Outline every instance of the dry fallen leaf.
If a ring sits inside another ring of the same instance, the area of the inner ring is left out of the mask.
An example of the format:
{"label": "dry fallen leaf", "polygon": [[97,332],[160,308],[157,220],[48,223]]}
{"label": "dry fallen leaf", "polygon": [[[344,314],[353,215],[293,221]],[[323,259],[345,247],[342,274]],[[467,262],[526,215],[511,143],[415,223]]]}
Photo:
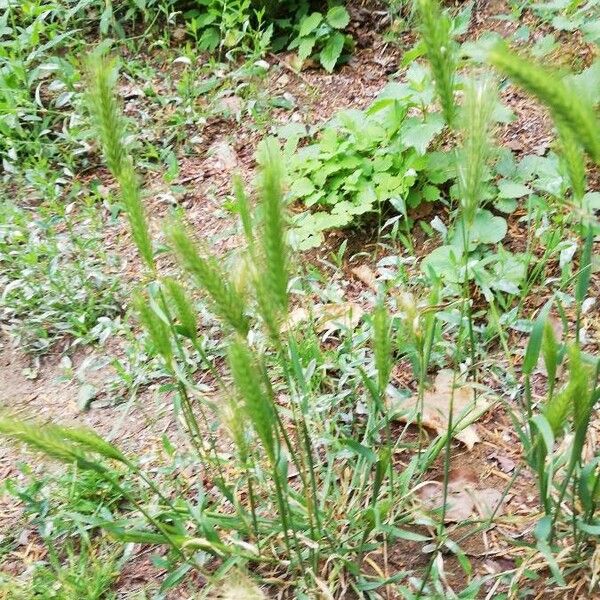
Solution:
{"label": "dry fallen leaf", "polygon": [[318,316],[317,330],[320,332],[327,331],[331,331],[342,328],[354,329],[360,321],[364,312],[360,305],[350,302],[336,303],[323,305]]}
{"label": "dry fallen leaf", "polygon": [[[451,405],[452,407],[452,420],[453,436],[462,442],[470,449],[481,440],[473,423],[491,407],[490,399],[480,393],[475,400],[475,392],[472,386],[468,384],[457,384],[452,391],[453,375],[452,370],[441,370],[436,377],[433,388],[425,392],[422,404],[422,414],[421,423],[426,427],[434,430],[439,434],[444,434],[448,429]],[[389,398],[388,402],[391,407],[401,409],[402,413],[397,420],[404,422],[416,422],[416,412],[420,408],[417,394],[405,399],[399,400]]]}
{"label": "dry fallen leaf", "polygon": [[378,291],[376,276],[372,269],[366,265],[360,265],[360,266],[353,268],[352,272],[355,276],[358,279],[364,283],[374,291]]}
{"label": "dry fallen leaf", "polygon": [[[484,519],[501,513],[502,492],[490,487],[479,489],[477,479],[472,477],[465,477],[461,471],[450,475],[447,487],[445,522],[459,522],[475,518],[480,518]],[[419,490],[417,495],[423,507],[430,511],[441,509],[444,498],[443,483],[439,481],[431,481],[425,483]]]}
{"label": "dry fallen leaf", "polygon": [[[326,331],[328,332],[343,328],[353,329],[357,327],[364,313],[360,305],[350,302],[343,302],[341,303],[330,303],[313,307],[312,314],[316,322],[316,330],[321,333]],[[290,331],[301,323],[308,321],[311,315],[308,310],[302,307],[296,307],[291,312],[287,320],[282,327],[282,332]]]}
{"label": "dry fallen leaf", "polygon": [[292,330],[298,325],[303,322],[307,321],[309,318],[309,312],[305,308],[301,307],[295,307],[290,313],[287,320],[282,326],[281,331],[284,333],[288,331]]}
{"label": "dry fallen leaf", "polygon": [[515,470],[516,465],[515,461],[503,455],[496,453],[492,453],[488,458],[496,461],[501,469],[504,473],[510,473]]}
{"label": "dry fallen leaf", "polygon": [[237,155],[233,147],[223,138],[212,143],[207,152],[208,154],[213,160],[215,164],[215,168],[221,171],[229,172],[237,166],[238,162]]}

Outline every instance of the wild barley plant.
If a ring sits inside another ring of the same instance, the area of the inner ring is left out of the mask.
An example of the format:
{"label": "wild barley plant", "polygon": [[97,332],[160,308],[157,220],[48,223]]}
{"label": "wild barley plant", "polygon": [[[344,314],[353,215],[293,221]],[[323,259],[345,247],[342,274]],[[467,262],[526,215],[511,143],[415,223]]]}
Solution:
{"label": "wild barley plant", "polygon": [[[155,281],[148,288],[148,294],[137,294],[134,305],[154,347],[174,381],[192,445],[205,467],[213,469],[213,479],[226,498],[234,502],[233,494],[224,479],[222,460],[218,452],[203,402],[198,402],[199,395],[182,349],[180,335],[190,340],[198,350],[197,314],[183,287],[171,278],[158,279],[154,263],[151,242],[138,179],[133,168],[133,162],[124,145],[124,123],[116,100],[114,63],[103,56],[95,55],[89,61],[88,74],[90,80],[89,107],[109,167],[120,187],[122,199],[132,230],[134,240]],[[253,424],[268,456],[274,462],[279,456],[276,427],[259,417],[273,417],[273,411],[257,413],[255,408],[269,406],[259,403],[261,397],[256,395],[257,390],[267,393],[265,383],[252,387],[256,380],[255,363],[248,348],[244,352],[248,323],[245,313],[245,300],[240,297],[213,257],[200,251],[182,225],[171,223],[167,229],[168,237],[179,260],[207,295],[216,314],[239,336],[239,340],[231,343],[230,363],[236,386],[246,401],[246,414]],[[3,433],[24,441],[56,458],[96,469],[114,482],[108,470],[95,461],[89,461],[68,446],[55,443],[53,435],[38,435],[37,445],[26,424],[16,423],[11,428],[8,420],[2,428]],[[146,519],[163,536],[153,538],[151,533],[139,534],[140,539],[168,542],[185,559],[187,553],[181,548],[194,546],[184,535],[174,536],[142,508],[136,504]],[[145,476],[129,461],[126,465],[147,483],[166,505],[170,505],[170,500],[162,495],[152,481]],[[202,544],[203,548],[220,556],[227,551],[214,532],[209,545]],[[272,196],[278,193],[278,175],[265,177]],[[235,502],[242,531],[247,520],[246,508]],[[253,534],[258,535],[258,522],[252,497]],[[187,515],[200,529],[204,527],[196,511]],[[202,416],[203,424],[201,428],[196,417],[196,411]],[[285,504],[281,504],[283,520],[287,516]],[[277,301],[282,308],[281,286]],[[265,252],[272,254],[277,250],[270,246]],[[282,528],[287,540],[288,525]],[[242,438],[237,434],[235,440],[238,444]],[[248,457],[247,447],[241,451]],[[271,222],[271,231],[278,225]],[[174,522],[179,522],[181,517],[174,517]],[[209,450],[204,449],[207,438]],[[129,533],[128,538],[132,540],[135,536]],[[62,437],[68,437],[70,429]]]}
{"label": "wild barley plant", "polygon": [[[490,144],[491,115],[496,101],[495,87],[491,80],[486,79],[478,82],[472,80],[466,84],[463,106],[461,108],[461,121],[462,145],[457,151],[457,163],[459,190],[459,207],[455,221],[455,233],[462,242],[463,258],[463,293],[461,318],[458,334],[459,340],[466,322],[468,332],[471,369],[476,369],[476,344],[472,313],[468,270],[470,250],[470,231],[482,202],[482,191]],[[420,593],[422,593],[433,568],[435,556],[440,552],[446,537],[445,520],[448,496],[448,486],[450,478],[452,436],[456,425],[453,420],[454,412],[454,390],[457,383],[457,374],[455,369],[450,393],[447,429],[441,445],[424,456],[424,464],[430,465],[435,456],[444,449],[442,492],[442,509],[437,532],[437,546],[423,580]],[[457,347],[454,358],[457,364],[464,358],[462,349]],[[425,356],[425,349],[420,352]]]}
{"label": "wild barley plant", "polygon": [[[597,469],[581,464],[590,421],[594,407],[600,397],[600,390],[598,378],[600,371],[600,359],[583,354],[576,341],[565,345],[557,340],[548,320],[548,310],[544,310],[538,318],[526,352],[526,371],[530,372],[529,364],[537,363],[541,352],[547,375],[547,392],[539,413],[530,417],[530,438],[523,440],[530,463],[537,475],[541,502],[550,526],[550,536],[555,535],[555,528],[560,521],[564,501],[569,489],[573,505],[572,512],[573,535],[576,540],[588,528],[594,524],[595,510],[588,484],[591,479],[596,487],[598,476]],[[565,454],[556,456],[555,442],[563,437],[572,428],[573,438]],[[555,392],[556,375],[564,356],[568,365],[566,383]],[[580,513],[576,500],[580,502],[579,506],[593,509]],[[590,464],[597,463],[594,458]]]}
{"label": "wild barley plant", "polygon": [[[383,429],[385,437],[384,443],[378,450],[374,466],[374,474],[371,492],[370,509],[374,514],[377,509],[384,481],[388,479],[387,497],[391,502],[395,496],[394,481],[394,470],[392,460],[395,444],[392,438],[389,412],[386,405],[386,396],[393,366],[392,321],[383,296],[378,301],[371,315],[372,329],[372,347],[374,363],[376,374],[374,381],[369,380],[364,373],[363,378],[370,392],[373,407],[369,412],[369,421],[365,438],[365,443],[371,443],[371,437],[375,437]],[[375,519],[369,521],[363,532],[357,558],[357,567],[361,563],[363,555],[363,549],[375,525]],[[365,477],[363,484],[368,481]]]}
{"label": "wild barley plant", "polygon": [[[193,407],[191,396],[198,396],[177,333],[189,338],[216,380],[224,386],[197,338],[197,316],[182,287],[169,277],[150,286],[147,300],[139,295],[134,304],[155,348],[162,357],[167,369],[175,378],[183,416],[195,450],[207,466],[213,465],[216,470],[216,481],[221,483],[224,494],[231,496],[225,485],[214,435],[208,434],[210,452],[206,452],[196,411],[202,416],[205,432],[210,432],[209,419],[202,402]],[[88,103],[109,168],[119,183],[123,202],[132,230],[134,240],[152,275],[156,276],[151,242],[138,179],[124,144],[124,122],[117,103],[115,90],[116,72],[115,62],[95,53],[90,59],[88,68],[90,88]],[[182,227],[170,226],[167,231],[171,234],[173,246],[184,266],[188,267],[212,300],[217,310],[232,327],[243,334],[247,331],[247,323],[243,313],[244,302],[238,297],[212,257],[201,257]],[[171,315],[171,309],[179,322],[177,326]],[[173,349],[177,350],[177,362]],[[183,371],[178,365],[184,365]]]}
{"label": "wild barley plant", "polygon": [[581,233],[582,245],[580,272],[576,290],[577,312],[577,338],[580,331],[582,293],[587,287],[591,270],[590,252],[593,241],[593,226],[588,215],[584,214],[581,206],[586,187],[585,170],[585,160],[581,151],[582,147],[596,163],[600,163],[600,120],[597,116],[594,107],[565,83],[559,73],[552,71],[519,56],[508,49],[505,43],[501,42],[494,47],[489,56],[490,63],[538,98],[550,111],[558,131],[563,157],[571,185],[575,207],[581,216],[579,229]]}
{"label": "wild barley plant", "polygon": [[[166,299],[169,293],[181,325],[187,326],[189,336],[194,325],[193,309],[189,302],[185,307],[181,289],[177,290],[173,282],[158,281],[147,217],[143,203],[139,179],[133,165],[133,160],[125,147],[125,122],[117,102],[116,83],[117,66],[115,61],[98,52],[94,52],[87,61],[88,83],[87,107],[98,135],[107,164],[119,185],[121,197],[132,232],[133,240],[155,283],[149,287],[147,298],[141,295],[136,296],[134,303],[143,325],[148,332],[154,347],[163,358],[166,369],[176,377],[183,416],[197,452],[209,462],[200,440],[200,428],[191,404],[190,396],[194,391],[189,370],[186,377],[174,359],[173,347],[175,347],[180,360],[187,367],[182,348],[175,333],[176,324],[172,318],[170,304]],[[216,267],[210,260],[198,261],[195,265],[196,270],[213,276],[211,282],[215,280]],[[228,298],[231,318],[236,320],[238,327],[243,327],[243,317],[239,311],[241,304],[235,304],[235,299]],[[220,280],[217,285],[209,288],[209,292],[226,294],[230,291]],[[219,470],[215,438],[210,434],[210,445]],[[212,365],[199,346],[195,344],[207,366],[214,371]],[[205,423],[209,420],[201,406],[200,413]]]}
{"label": "wild barley plant", "polygon": [[155,272],[155,266],[151,241],[146,217],[141,198],[141,188],[131,159],[125,147],[125,122],[119,107],[115,90],[117,71],[116,61],[99,52],[93,52],[87,62],[87,86],[86,103],[95,129],[98,135],[108,168],[118,182],[125,211],[131,227],[133,237],[142,258],[151,272]]}
{"label": "wild barley plant", "polygon": [[[212,255],[194,241],[182,223],[172,222],[166,227],[168,241],[182,269],[208,299],[210,307],[223,326],[227,365],[218,371],[204,353],[201,360],[219,384],[219,403],[209,402],[200,391],[186,355],[184,343],[202,349],[198,333],[199,317],[185,287],[171,279],[160,277],[154,267],[153,255],[137,177],[127,175],[132,161],[125,149],[120,153],[109,145],[117,142],[106,134],[105,151],[119,182],[136,244],[153,280],[136,302],[141,322],[164,366],[186,425],[193,454],[215,487],[208,494],[202,490],[200,503],[181,497],[171,498],[133,462],[104,447],[103,461],[118,461],[144,482],[158,500],[153,510],[132,500],[145,522],[143,527],[132,516],[128,527],[113,527],[127,541],[169,544],[180,559],[189,562],[210,577],[204,565],[197,563],[198,549],[222,561],[224,568],[238,562],[263,563],[307,580],[306,587],[322,589],[328,585],[318,578],[320,569],[336,578],[342,572],[363,585],[361,559],[370,536],[389,534],[383,522],[389,518],[386,506],[392,506],[394,516],[402,511],[402,498],[410,496],[410,480],[418,467],[415,460],[394,489],[391,459],[393,448],[388,430],[387,444],[374,450],[357,443],[360,460],[347,463],[353,472],[348,490],[335,452],[313,447],[315,432],[309,419],[311,391],[293,334],[281,330],[287,318],[291,258],[286,243],[286,217],[283,194],[282,159],[272,139],[263,146],[258,191],[259,210],[254,215],[240,182],[236,186],[239,213],[248,243],[251,286],[247,294],[240,292]],[[378,410],[377,427],[388,427],[382,401],[391,372],[390,316],[382,305],[373,314],[373,351],[377,376],[370,383]],[[66,461],[79,461],[82,467],[95,462],[80,450],[79,434],[64,433],[57,443],[43,444],[0,420],[0,431]],[[417,326],[421,376],[425,378],[436,328],[434,310],[426,310]],[[225,404],[230,414],[225,420],[240,460],[225,462],[214,437],[214,416],[222,415]],[[104,132],[121,132],[117,102],[107,102],[103,109],[96,107],[97,124]],[[115,84],[106,65],[94,71],[104,95]],[[438,302],[439,290],[431,295],[429,309]],[[238,493],[240,481],[248,487],[247,497]],[[384,489],[390,490],[385,502],[379,505]],[[290,463],[297,467],[297,478],[289,470]],[[106,478],[118,485],[111,471]],[[239,480],[230,471],[242,473]]]}
{"label": "wild barley plant", "polygon": [[556,124],[561,130],[568,129],[596,163],[600,163],[600,121],[596,115],[593,106],[579,95],[564,82],[560,74],[533,62],[530,58],[526,59],[509,50],[505,42],[499,42],[491,51],[488,58],[489,62],[505,75],[509,76],[513,81],[535,95],[544,104],[548,107]]}
{"label": "wild barley plant", "polygon": [[[189,560],[182,546],[182,541],[148,511],[136,498],[120,485],[116,471],[111,463],[118,462],[134,474],[142,475],[140,468],[114,445],[99,436],[93,431],[89,429],[70,427],[70,428],[36,422],[26,422],[6,416],[0,416],[0,435],[10,438],[65,464],[75,464],[79,470],[95,472],[111,486],[144,516],[145,520],[159,532],[162,543],[168,544],[182,559]],[[142,477],[156,495],[168,504],[169,502],[151,480]]]}
{"label": "wild barley plant", "polygon": [[468,327],[471,368],[475,368],[476,343],[473,324],[468,271],[470,249],[470,231],[481,205],[485,171],[490,151],[490,135],[492,114],[496,101],[496,87],[493,81],[489,78],[479,81],[469,81],[465,88],[464,102],[462,108],[462,146],[457,153],[457,162],[460,210],[458,216],[457,231],[461,231],[463,246],[463,301]]}
{"label": "wild barley plant", "polygon": [[447,124],[452,128],[456,125],[456,117],[457,111],[454,97],[456,68],[458,61],[456,43],[452,35],[452,21],[446,12],[442,10],[438,0],[418,0],[417,4],[419,16],[421,38],[425,47],[427,57],[431,67],[436,92]]}
{"label": "wild barley plant", "polygon": [[167,236],[180,264],[194,279],[199,288],[205,291],[211,301],[211,306],[213,310],[229,327],[240,335],[245,336],[248,332],[249,325],[248,320],[244,313],[245,302],[220,267],[217,259],[206,252],[201,252],[192,238],[181,223],[174,222],[167,227]]}
{"label": "wild barley plant", "polygon": [[491,119],[496,101],[496,86],[492,79],[488,78],[479,81],[471,80],[466,84],[461,116],[462,126],[462,145],[457,154],[458,179],[460,196],[461,216],[463,223],[465,240],[467,240],[469,229],[472,225],[477,212],[481,204],[485,172],[491,147],[490,140]]}
{"label": "wild barley plant", "polygon": [[[549,109],[559,133],[563,155],[571,185],[574,202],[581,208],[581,201],[585,192],[585,161],[580,149],[582,147],[596,163],[600,163],[600,121],[593,106],[574,90],[566,84],[560,74],[541,66],[510,51],[504,42],[499,42],[489,54],[489,62],[520,85],[533,94]],[[576,307],[576,343],[580,343],[581,307],[590,284],[592,265],[591,259],[594,235],[594,229],[589,215],[582,214],[581,226],[582,248],[580,258],[579,273],[576,279],[575,293]],[[539,347],[540,342],[535,340],[535,348]],[[538,330],[536,337],[541,335]]]}

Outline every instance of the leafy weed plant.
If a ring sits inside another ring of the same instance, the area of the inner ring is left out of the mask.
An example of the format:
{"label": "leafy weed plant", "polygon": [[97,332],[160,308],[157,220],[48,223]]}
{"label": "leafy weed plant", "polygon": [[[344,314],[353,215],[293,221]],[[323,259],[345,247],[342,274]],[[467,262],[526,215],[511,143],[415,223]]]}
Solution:
{"label": "leafy weed plant", "polygon": [[63,214],[62,218],[49,214],[36,216],[31,212],[6,202],[0,209],[0,296],[1,320],[23,348],[34,353],[43,353],[59,342],[64,346],[103,340],[103,323],[121,314],[122,280],[117,276],[118,263],[103,246],[101,216],[93,206],[85,207],[79,213]]}

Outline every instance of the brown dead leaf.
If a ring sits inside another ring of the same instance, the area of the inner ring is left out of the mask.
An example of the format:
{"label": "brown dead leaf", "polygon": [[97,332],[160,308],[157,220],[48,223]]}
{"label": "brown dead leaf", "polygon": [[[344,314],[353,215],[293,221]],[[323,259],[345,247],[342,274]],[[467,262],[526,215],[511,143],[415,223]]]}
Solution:
{"label": "brown dead leaf", "polygon": [[499,490],[492,488],[486,488],[481,490],[472,490],[472,496],[475,507],[479,515],[483,518],[489,518],[493,515],[499,515],[502,509],[501,502],[502,504],[503,496]]}
{"label": "brown dead leaf", "polygon": [[360,305],[350,302],[334,303],[322,305],[318,320],[317,328],[318,332],[331,331],[341,328],[353,329],[357,327],[364,312]]}
{"label": "brown dead leaf", "polygon": [[[364,312],[360,305],[350,302],[343,302],[341,303],[331,303],[323,305],[318,305],[313,308],[312,314],[316,322],[316,329],[319,333],[344,328],[355,329],[362,318]],[[302,307],[296,307],[291,312],[287,320],[282,327],[282,332],[290,331],[300,324],[309,320],[311,315],[308,310]]]}
{"label": "brown dead leaf", "polygon": [[292,330],[298,325],[303,322],[308,321],[310,315],[309,314],[308,310],[302,307],[295,307],[290,313],[286,322],[282,325],[281,330],[282,333]]}
{"label": "brown dead leaf", "polygon": [[[488,487],[479,489],[477,479],[470,476],[466,477],[460,472],[451,473],[447,488],[445,522],[459,522],[475,518],[488,518],[493,515],[499,515],[502,509],[502,493],[496,489]],[[424,484],[419,490],[417,495],[423,507],[429,511],[438,510],[442,507],[444,498],[443,483],[439,481],[431,481]]]}
{"label": "brown dead leaf", "polygon": [[[481,441],[473,422],[489,410],[491,404],[490,399],[480,394],[475,398],[474,388],[468,384],[457,384],[452,391],[453,374],[452,370],[441,370],[436,377],[433,388],[425,392],[423,399],[421,423],[426,427],[434,430],[439,434],[444,434],[448,429],[450,413],[452,408],[452,418],[453,436],[465,444],[469,450],[477,443]],[[415,413],[420,408],[417,394],[402,400],[388,399],[390,406],[402,409],[403,413],[397,419],[402,422],[416,422]]]}
{"label": "brown dead leaf", "polygon": [[237,155],[233,147],[224,139],[215,140],[208,149],[207,154],[213,159],[215,170],[229,172],[236,168],[238,161]]}
{"label": "brown dead leaf", "polygon": [[[444,522],[458,522],[468,520],[474,512],[474,503],[469,493],[465,490],[453,488],[449,484],[448,488],[446,502],[446,510],[444,518]],[[424,508],[428,511],[438,510],[442,507],[443,501],[443,485],[439,482],[428,482],[419,491],[418,496]]]}
{"label": "brown dead leaf", "polygon": [[352,271],[355,277],[364,283],[374,291],[378,291],[377,285],[376,276],[372,269],[366,265],[361,265],[352,269]]}
{"label": "brown dead leaf", "polygon": [[496,461],[501,469],[504,473],[510,473],[514,471],[516,464],[513,460],[501,454],[496,453],[492,453],[488,458]]}

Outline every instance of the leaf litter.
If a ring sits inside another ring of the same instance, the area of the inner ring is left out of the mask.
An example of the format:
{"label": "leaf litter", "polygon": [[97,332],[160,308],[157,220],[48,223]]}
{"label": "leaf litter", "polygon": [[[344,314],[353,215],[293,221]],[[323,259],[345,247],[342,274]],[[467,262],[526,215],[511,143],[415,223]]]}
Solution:
{"label": "leaf litter", "polygon": [[401,400],[388,396],[388,406],[399,413],[396,420],[407,423],[416,423],[418,414],[421,413],[420,423],[426,428],[435,430],[439,435],[444,435],[447,431],[450,423],[452,427],[452,436],[459,440],[470,450],[481,440],[474,422],[489,410],[493,403],[486,393],[476,393],[476,389],[472,384],[464,383],[454,384],[454,374],[452,370],[444,369],[439,371],[431,389],[425,392],[421,402],[417,394]]}
{"label": "leaf litter", "polygon": [[320,333],[330,333],[339,329],[347,329],[352,330],[357,327],[364,313],[363,309],[359,304],[352,302],[342,302],[338,303],[329,303],[312,307],[310,311],[303,307],[297,307],[292,310],[288,318],[282,327],[282,332],[286,332],[292,330],[299,325],[308,321],[314,318],[316,331]]}
{"label": "leaf litter", "polygon": [[[477,476],[464,468],[451,472],[447,486],[445,501],[446,507],[444,518],[444,523],[457,523],[475,518],[487,519],[501,514],[503,501],[503,494],[497,489],[490,487],[481,488]],[[444,486],[442,481],[429,481],[424,483],[417,493],[417,497],[422,508],[428,511],[441,511],[444,504]]]}

